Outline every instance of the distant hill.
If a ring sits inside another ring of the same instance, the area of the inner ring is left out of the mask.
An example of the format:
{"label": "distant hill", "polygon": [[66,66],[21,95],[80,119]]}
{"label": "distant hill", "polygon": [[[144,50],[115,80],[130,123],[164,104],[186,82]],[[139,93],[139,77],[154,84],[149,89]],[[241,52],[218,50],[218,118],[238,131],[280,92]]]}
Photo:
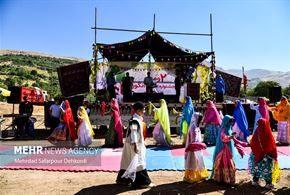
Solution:
{"label": "distant hill", "polygon": [[0,50],[0,87],[8,88],[10,86],[17,86],[38,87],[47,91],[49,94],[60,95],[59,81],[58,80],[56,69],[58,67],[76,63],[78,62],[85,61],[85,59],[77,58],[73,57],[51,56],[51,55],[34,52],[21,51],[9,50]]}
{"label": "distant hill", "polygon": [[[262,69],[253,69],[245,71],[245,73],[249,80],[249,87],[252,88],[256,86],[259,82],[264,81],[275,81],[277,82],[284,88],[290,85],[290,71],[286,72],[278,71],[273,71]],[[241,77],[242,77],[242,70],[234,69],[229,69],[225,71],[227,72]]]}
{"label": "distant hill", "polygon": [[8,50],[2,49],[4,50],[0,50],[0,55],[18,55],[35,56],[44,57],[60,59],[76,61],[86,61],[86,59],[79,58],[75,57],[57,56],[55,56],[43,53],[37,52],[28,51],[14,50]]}

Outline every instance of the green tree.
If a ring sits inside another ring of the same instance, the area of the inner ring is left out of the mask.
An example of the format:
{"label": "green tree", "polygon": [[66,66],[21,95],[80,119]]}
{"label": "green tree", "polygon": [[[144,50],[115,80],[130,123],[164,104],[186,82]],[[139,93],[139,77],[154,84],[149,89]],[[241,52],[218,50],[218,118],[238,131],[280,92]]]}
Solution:
{"label": "green tree", "polygon": [[278,83],[274,81],[263,81],[259,83],[258,84],[254,89],[254,96],[261,96],[269,98],[268,91],[270,87],[278,87],[280,86],[279,83]]}
{"label": "green tree", "polygon": [[283,94],[285,95],[289,95],[290,97],[290,84],[289,86],[283,89]]}
{"label": "green tree", "polygon": [[246,93],[248,97],[249,96],[254,96],[254,89],[248,88]]}

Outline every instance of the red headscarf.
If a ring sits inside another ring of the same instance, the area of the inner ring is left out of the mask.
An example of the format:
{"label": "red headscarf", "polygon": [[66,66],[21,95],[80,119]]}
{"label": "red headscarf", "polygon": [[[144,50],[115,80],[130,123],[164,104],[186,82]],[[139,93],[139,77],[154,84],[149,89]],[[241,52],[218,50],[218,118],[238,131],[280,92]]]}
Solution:
{"label": "red headscarf", "polygon": [[118,135],[118,143],[120,146],[123,145],[123,129],[121,120],[119,107],[118,103],[116,99],[112,99],[111,103],[111,107],[112,111],[111,115],[114,119],[115,120],[114,123],[114,128],[116,132]]}
{"label": "red headscarf", "polygon": [[264,155],[269,154],[276,160],[277,160],[277,150],[274,137],[273,136],[271,128],[269,123],[266,119],[262,118],[258,120],[258,126],[250,142],[250,146],[255,157],[254,162],[255,160],[255,163],[259,162],[264,156]]}
{"label": "red headscarf", "polygon": [[207,109],[205,113],[204,120],[205,123],[213,123],[221,125],[221,123],[222,121],[218,111],[217,110],[213,102],[209,100],[208,99],[208,104]]}
{"label": "red headscarf", "polygon": [[75,124],[71,108],[68,100],[65,100],[65,107],[64,120],[69,130],[69,133],[72,140],[78,139],[77,138],[75,127]]}
{"label": "red headscarf", "polygon": [[261,98],[259,102],[259,108],[258,108],[260,113],[262,117],[263,118],[264,118],[268,121],[270,120],[269,113],[266,101],[264,98]]}

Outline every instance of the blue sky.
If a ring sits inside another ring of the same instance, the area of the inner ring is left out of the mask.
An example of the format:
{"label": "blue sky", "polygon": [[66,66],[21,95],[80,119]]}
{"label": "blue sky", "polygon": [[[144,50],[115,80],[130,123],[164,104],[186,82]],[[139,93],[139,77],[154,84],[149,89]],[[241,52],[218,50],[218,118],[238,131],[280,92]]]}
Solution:
{"label": "blue sky", "polygon": [[[209,33],[209,14],[213,14],[214,49],[216,53],[217,66],[227,69],[240,69],[243,65],[246,70],[257,68],[273,70],[290,71],[290,0],[170,0],[164,1],[156,0],[60,0],[0,0],[0,48],[41,52],[53,55],[81,57],[87,59],[92,59],[92,44],[94,40],[94,32],[90,29],[94,24],[94,8],[98,8],[98,18],[97,25],[101,27],[124,28],[133,29],[152,30],[153,14],[156,13],[156,31],[192,32],[197,33]],[[210,51],[210,39],[206,37],[170,35],[161,35],[169,40],[183,47],[196,51]],[[110,43],[126,41],[138,37],[141,33],[98,31],[97,42]]]}

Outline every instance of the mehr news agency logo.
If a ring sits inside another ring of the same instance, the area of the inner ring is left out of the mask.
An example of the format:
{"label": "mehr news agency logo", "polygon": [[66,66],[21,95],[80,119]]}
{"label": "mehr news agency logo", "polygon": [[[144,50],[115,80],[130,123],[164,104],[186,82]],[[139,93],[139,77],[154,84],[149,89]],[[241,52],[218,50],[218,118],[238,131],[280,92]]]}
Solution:
{"label": "mehr news agency logo", "polygon": [[[67,164],[77,164],[81,165],[91,164],[93,160],[95,166],[96,165],[100,165],[101,161],[101,150],[98,148],[82,148],[78,147],[72,148],[48,148],[41,146],[14,146],[14,155],[37,155],[43,158],[31,159],[27,158],[25,159],[17,158],[15,159],[15,163],[26,164],[44,164],[48,165]],[[76,159],[73,157],[83,157],[80,159]],[[86,157],[93,157],[97,157],[92,159]],[[56,157],[62,157],[60,158],[54,158]]]}

